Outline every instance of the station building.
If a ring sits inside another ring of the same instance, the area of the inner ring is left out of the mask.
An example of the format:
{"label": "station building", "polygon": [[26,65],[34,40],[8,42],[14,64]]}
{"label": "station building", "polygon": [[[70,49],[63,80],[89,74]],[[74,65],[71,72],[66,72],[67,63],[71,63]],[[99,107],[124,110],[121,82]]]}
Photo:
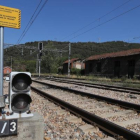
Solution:
{"label": "station building", "polygon": [[129,78],[133,78],[133,76],[140,76],[140,49],[130,49],[132,50],[121,51],[119,52],[109,53],[98,55],[90,56],[90,57],[86,59],[85,64],[85,74],[87,75],[91,74],[95,75],[111,77],[116,77],[127,76]]}
{"label": "station building", "polygon": [[[85,68],[85,63],[82,63],[84,62],[80,59],[78,58],[74,58],[70,60],[70,69],[74,68],[79,69],[80,69],[80,70]],[[63,74],[67,74],[68,72],[68,60],[64,62],[63,65]]]}

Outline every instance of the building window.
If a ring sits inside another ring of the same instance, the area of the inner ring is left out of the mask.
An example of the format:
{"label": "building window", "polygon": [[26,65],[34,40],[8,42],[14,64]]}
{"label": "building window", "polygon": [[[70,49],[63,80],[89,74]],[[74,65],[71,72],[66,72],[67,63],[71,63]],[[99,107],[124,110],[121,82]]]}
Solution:
{"label": "building window", "polygon": [[97,65],[97,72],[101,72],[101,62],[98,62]]}

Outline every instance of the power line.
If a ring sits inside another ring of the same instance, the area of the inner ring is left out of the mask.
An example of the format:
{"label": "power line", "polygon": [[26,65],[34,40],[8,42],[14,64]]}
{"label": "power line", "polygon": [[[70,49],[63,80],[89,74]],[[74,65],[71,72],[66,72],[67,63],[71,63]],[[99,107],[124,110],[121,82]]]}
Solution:
{"label": "power line", "polygon": [[140,39],[140,35],[139,37],[134,37],[130,39],[128,39],[128,43],[131,43],[135,41],[135,40],[139,40]]}
{"label": "power line", "polygon": [[60,50],[65,50],[67,48],[68,50],[68,46],[65,47]]}
{"label": "power line", "polygon": [[69,35],[62,39],[63,40],[68,37],[76,33],[85,28],[99,20],[103,18],[113,12],[126,4],[132,0],[129,0],[127,1],[114,9],[110,11],[104,15],[100,17],[92,22],[83,27],[79,29],[73,33]]}
{"label": "power line", "polygon": [[135,7],[134,7],[131,9],[127,11],[116,16],[98,25],[94,27],[89,29],[82,33],[70,39],[71,40],[79,36],[88,32],[92,30],[105,24],[123,15],[139,7],[140,7],[140,5],[139,5]]}
{"label": "power line", "polygon": [[140,39],[140,37],[134,37],[133,40],[135,40]]}
{"label": "power line", "polygon": [[21,38],[18,42],[18,44],[19,44],[28,31],[29,30],[31,26],[34,22],[44,7],[48,1],[49,0],[46,0],[38,12],[34,18],[31,22],[27,29],[24,33]]}
{"label": "power line", "polygon": [[40,0],[40,1],[32,16],[29,21],[21,35],[17,42],[18,45],[20,43],[18,43],[24,34],[27,28],[31,22],[31,21],[33,18],[40,5],[42,1],[43,0]]}

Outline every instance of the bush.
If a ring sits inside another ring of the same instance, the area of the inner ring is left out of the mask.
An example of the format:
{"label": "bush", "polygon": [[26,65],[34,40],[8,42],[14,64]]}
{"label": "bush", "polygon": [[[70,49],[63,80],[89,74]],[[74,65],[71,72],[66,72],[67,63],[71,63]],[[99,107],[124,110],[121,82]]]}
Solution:
{"label": "bush", "polygon": [[122,76],[124,77],[121,77],[121,81],[123,82],[126,81],[127,77],[126,79],[126,76]]}
{"label": "bush", "polygon": [[71,70],[71,74],[76,74],[74,75],[80,76],[81,74],[81,70],[80,69],[72,68]]}
{"label": "bush", "polygon": [[133,80],[138,80],[138,77],[134,75],[133,78]]}

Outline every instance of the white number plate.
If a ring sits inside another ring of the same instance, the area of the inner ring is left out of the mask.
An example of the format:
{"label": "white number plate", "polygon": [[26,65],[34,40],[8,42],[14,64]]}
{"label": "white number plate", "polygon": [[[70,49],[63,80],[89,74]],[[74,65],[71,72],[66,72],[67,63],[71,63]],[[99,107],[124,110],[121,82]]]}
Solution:
{"label": "white number plate", "polygon": [[0,120],[0,136],[4,136],[15,135],[17,134],[17,119],[12,119],[10,120]]}

